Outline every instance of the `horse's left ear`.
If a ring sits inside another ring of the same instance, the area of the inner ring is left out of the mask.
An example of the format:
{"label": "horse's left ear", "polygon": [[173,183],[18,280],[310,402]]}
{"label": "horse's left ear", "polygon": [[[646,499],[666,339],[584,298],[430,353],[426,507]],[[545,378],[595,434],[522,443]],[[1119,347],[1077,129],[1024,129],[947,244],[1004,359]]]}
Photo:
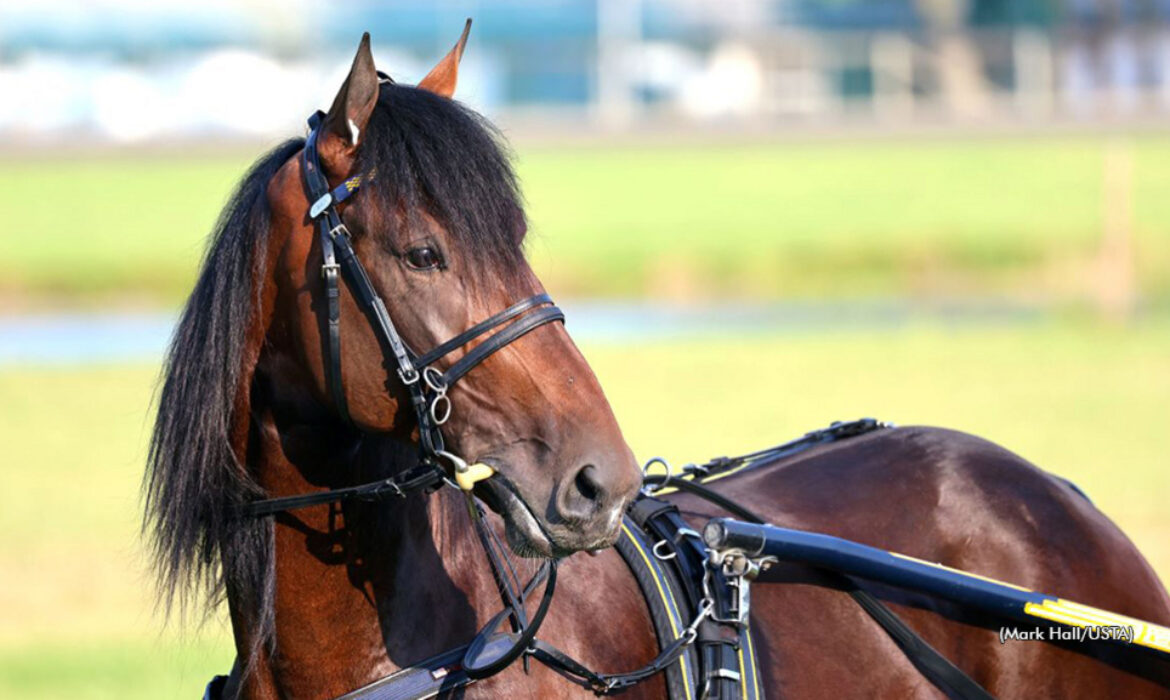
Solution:
{"label": "horse's left ear", "polygon": [[417,87],[448,98],[453,97],[456,87],[459,64],[467,41],[472,21],[468,18],[459,40],[446,56],[418,83]]}
{"label": "horse's left ear", "polygon": [[318,147],[321,158],[327,170],[334,175],[341,176],[348,174],[358,146],[377,102],[379,91],[379,78],[376,71],[370,47],[370,37],[367,31],[362,38],[349,73],[338,92],[322,126],[323,138]]}

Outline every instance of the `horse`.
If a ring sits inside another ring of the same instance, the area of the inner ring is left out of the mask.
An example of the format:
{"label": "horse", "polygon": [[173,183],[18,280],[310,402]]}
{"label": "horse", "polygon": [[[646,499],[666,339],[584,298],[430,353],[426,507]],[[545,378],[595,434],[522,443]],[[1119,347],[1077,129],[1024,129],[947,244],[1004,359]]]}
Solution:
{"label": "horse", "polygon": [[[453,99],[467,28],[454,47],[416,87],[398,84],[376,71],[366,35],[331,107],[314,128],[311,159],[304,139],[292,139],[261,158],[243,178],[220,218],[166,358],[145,479],[146,522],[163,605],[170,611],[227,604],[238,658],[220,696],[244,698],[322,698],[338,696],[469,641],[499,608],[499,589],[473,532],[477,514],[459,488],[401,492],[394,498],[335,502],[331,496],[371,480],[392,480],[440,453],[489,467],[468,489],[494,512],[488,526],[524,562],[558,561],[560,582],[539,635],[592,669],[619,671],[645,664],[660,653],[646,601],[613,547],[624,510],[641,486],[642,474],[593,373],[554,312],[504,340],[482,336],[480,319],[548,310],[546,292],[522,255],[527,222],[503,140],[489,123]],[[1103,514],[1065,483],[990,442],[940,428],[896,428],[778,459],[715,483],[719,491],[777,524],[834,534],[1169,624],[1170,599],[1136,548]],[[935,697],[939,694],[849,597],[805,567],[777,565],[754,590],[750,619],[767,692],[789,697],[874,696]],[[1046,644],[1000,644],[991,620],[932,600],[857,582],[891,604],[924,638],[995,695],[1166,695],[1166,669],[1143,667],[1096,650]],[[466,697],[590,697],[592,692],[542,664],[523,662],[455,692]],[[432,386],[447,404],[419,405],[420,375],[401,372],[399,349],[438,345],[449,350],[428,382],[487,347],[458,384]],[[369,299],[336,286],[334,243],[365,263]],[[238,514],[251,503],[308,495],[309,505],[249,519]],[[719,510],[682,492],[670,497],[697,526]],[[625,691],[629,697],[664,697],[666,683],[660,673]],[[331,198],[307,192],[318,166]],[[391,354],[375,319],[402,336]],[[317,236],[322,210],[331,223]]]}

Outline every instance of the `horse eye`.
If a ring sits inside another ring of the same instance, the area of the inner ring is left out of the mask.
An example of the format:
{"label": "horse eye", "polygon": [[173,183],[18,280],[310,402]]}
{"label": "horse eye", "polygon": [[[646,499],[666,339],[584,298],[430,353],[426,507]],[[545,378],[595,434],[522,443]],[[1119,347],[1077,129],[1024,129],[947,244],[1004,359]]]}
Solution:
{"label": "horse eye", "polygon": [[440,266],[442,262],[442,258],[436,250],[430,247],[420,247],[409,250],[406,254],[405,258],[408,265],[413,268],[419,270],[428,270],[436,268]]}

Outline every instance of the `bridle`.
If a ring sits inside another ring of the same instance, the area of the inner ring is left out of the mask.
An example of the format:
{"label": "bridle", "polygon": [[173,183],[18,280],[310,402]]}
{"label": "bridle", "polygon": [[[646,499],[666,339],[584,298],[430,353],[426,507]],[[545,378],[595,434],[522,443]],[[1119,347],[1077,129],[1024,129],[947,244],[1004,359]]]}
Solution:
{"label": "bridle", "polygon": [[[392,356],[396,374],[408,392],[419,429],[419,465],[408,472],[377,482],[311,494],[254,501],[241,507],[242,516],[261,516],[322,503],[401,496],[410,491],[438,487],[446,478],[444,463],[453,469],[456,483],[467,492],[475,483],[491,475],[491,469],[483,465],[471,465],[445,449],[441,427],[450,418],[452,407],[448,394],[452,386],[494,353],[539,327],[555,321],[564,321],[564,314],[546,293],[526,298],[478,323],[421,355],[413,351],[401,336],[352,245],[351,235],[337,207],[359,190],[370,174],[353,175],[331,190],[321,165],[317,146],[325,114],[319,111],[309,119],[310,131],[301,155],[303,182],[310,203],[309,218],[314,222],[322,253],[321,272],[325,288],[326,320],[323,354],[327,390],[341,419],[350,426],[354,425],[348,406],[341,366],[340,283],[342,279],[366,317],[384,352]],[[438,360],[496,330],[443,371],[436,367]]]}
{"label": "bridle", "polygon": [[[455,485],[465,493],[470,514],[506,606],[474,639],[462,666],[471,677],[486,677],[503,669],[527,650],[547,612],[555,588],[556,565],[547,560],[527,584],[521,584],[503,555],[503,548],[494,530],[485,524],[482,506],[470,495],[474,485],[495,473],[487,465],[471,465],[445,449],[441,427],[450,418],[452,407],[447,391],[491,355],[539,327],[555,321],[564,322],[564,314],[545,293],[519,301],[422,354],[415,353],[403,339],[352,246],[351,235],[337,207],[357,191],[370,174],[353,175],[332,189],[321,166],[317,146],[325,114],[318,111],[309,120],[310,131],[301,154],[304,189],[311,204],[307,215],[314,222],[322,253],[321,272],[325,288],[327,324],[323,352],[327,389],[341,420],[354,427],[346,396],[341,367],[340,282],[341,278],[367,319],[384,352],[393,357],[396,374],[409,393],[419,432],[419,465],[380,481],[307,494],[258,500],[244,504],[237,510],[241,518],[255,518],[325,503],[404,497],[408,492],[433,490],[452,482],[442,464],[452,467]],[[523,600],[543,581],[544,589],[538,609],[529,620]],[[443,371],[435,363],[487,334],[485,338]],[[498,628],[510,619],[513,630],[506,644],[498,644]]]}
{"label": "bridle", "polygon": [[[339,277],[343,277],[383,347],[393,355],[397,375],[408,390],[418,423],[423,462],[431,461],[445,454],[440,426],[450,417],[451,404],[446,392],[460,379],[491,355],[538,327],[554,321],[564,321],[564,315],[547,294],[536,295],[523,300],[492,316],[421,355],[412,351],[402,338],[353,248],[349,231],[341,219],[338,206],[359,189],[366,176],[361,174],[348,178],[331,191],[319,162],[317,143],[324,114],[318,111],[309,121],[311,130],[302,153],[302,169],[306,192],[311,202],[309,216],[316,223],[323,259],[321,271],[326,289],[328,336],[325,346],[326,383],[337,410],[345,422],[352,424],[341,371],[340,301]],[[504,324],[510,324],[475,347],[443,372],[434,366],[437,361]]]}

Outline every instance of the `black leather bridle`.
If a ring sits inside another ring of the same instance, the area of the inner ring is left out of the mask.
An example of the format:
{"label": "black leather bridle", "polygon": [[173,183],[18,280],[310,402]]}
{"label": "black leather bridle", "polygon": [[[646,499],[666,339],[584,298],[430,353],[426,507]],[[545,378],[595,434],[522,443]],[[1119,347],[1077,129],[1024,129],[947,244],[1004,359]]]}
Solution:
{"label": "black leather bridle", "polygon": [[[341,366],[340,283],[342,279],[370,324],[383,350],[393,356],[395,372],[409,393],[419,430],[419,466],[387,479],[356,486],[303,495],[261,500],[245,504],[240,510],[241,516],[256,517],[318,504],[348,500],[373,500],[439,486],[445,477],[444,462],[458,472],[468,468],[464,460],[445,450],[441,427],[451,416],[451,404],[447,394],[453,385],[491,355],[542,325],[564,320],[564,314],[546,293],[529,297],[480,322],[421,355],[413,351],[402,338],[352,246],[350,233],[340,216],[338,205],[357,192],[369,175],[353,175],[331,190],[320,162],[317,145],[325,114],[317,111],[309,120],[310,131],[302,152],[301,161],[304,187],[310,203],[309,217],[315,224],[322,253],[321,272],[325,289],[327,320],[323,356],[327,389],[339,415],[349,426],[353,424],[346,397]],[[442,371],[434,363],[492,331],[496,331]]]}
{"label": "black leather bridle", "polygon": [[[469,494],[473,481],[458,478],[469,467],[463,459],[445,450],[441,427],[451,415],[451,402],[446,393],[457,381],[496,352],[542,325],[565,319],[548,294],[531,296],[480,322],[421,355],[413,351],[402,338],[352,246],[350,234],[337,207],[359,189],[368,175],[354,175],[331,189],[320,162],[317,146],[325,114],[317,111],[309,120],[310,131],[302,152],[303,183],[310,203],[309,217],[315,224],[322,252],[322,273],[327,305],[323,356],[327,388],[340,417],[349,425],[354,426],[345,392],[341,367],[340,282],[341,278],[365,315],[384,351],[392,355],[397,375],[409,393],[419,430],[419,465],[380,481],[308,494],[259,500],[242,505],[238,511],[241,518],[261,517],[319,504],[355,500],[378,500],[434,489],[451,482],[442,462],[452,466],[457,483],[465,493],[470,515],[496,580],[505,607],[473,640],[463,661],[463,670],[471,677],[486,677],[503,669],[527,650],[546,614],[555,588],[556,564],[549,559],[526,584],[522,584],[507,564],[496,532],[485,524],[483,507]],[[436,362],[492,332],[444,371],[436,367]],[[536,614],[528,619],[524,598],[543,582],[544,588]],[[500,627],[510,621],[512,633],[503,633]]]}

